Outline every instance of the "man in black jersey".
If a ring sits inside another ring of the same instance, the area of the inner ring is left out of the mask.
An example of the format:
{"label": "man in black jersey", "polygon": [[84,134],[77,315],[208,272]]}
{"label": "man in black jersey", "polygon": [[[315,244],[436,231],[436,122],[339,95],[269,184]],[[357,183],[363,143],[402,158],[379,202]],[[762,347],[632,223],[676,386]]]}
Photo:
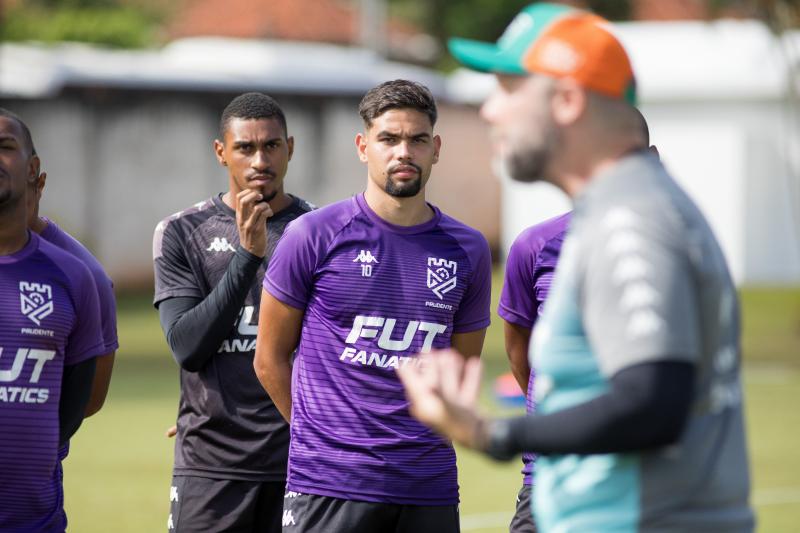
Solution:
{"label": "man in black jersey", "polygon": [[249,92],[234,99],[225,109],[220,120],[220,139],[213,141],[216,158],[228,171],[229,191],[198,203],[159,222],[154,233],[155,305],[158,309],[162,328],[180,369],[180,394],[168,530],[186,532],[210,532],[214,531],[261,532],[280,531],[289,435],[288,426],[270,399],[266,396],[253,371],[253,362],[262,279],[270,257],[287,223],[314,208],[308,203],[284,192],[283,182],[295,141],[288,136],[284,113],[270,96]]}

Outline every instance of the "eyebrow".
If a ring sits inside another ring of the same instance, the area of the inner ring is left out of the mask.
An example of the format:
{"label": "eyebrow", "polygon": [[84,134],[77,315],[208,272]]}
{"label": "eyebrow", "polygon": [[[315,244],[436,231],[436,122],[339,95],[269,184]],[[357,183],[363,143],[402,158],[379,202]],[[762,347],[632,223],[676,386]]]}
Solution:
{"label": "eyebrow", "polygon": [[[234,140],[233,143],[234,146],[240,146],[253,145],[257,143],[251,140]],[[275,142],[281,142],[285,139],[279,135],[278,137],[270,138],[265,141],[264,140],[264,144]]]}
{"label": "eyebrow", "polygon": [[[387,136],[388,137],[405,137],[398,133],[393,133],[386,130],[381,130],[377,135],[377,137]],[[426,132],[414,134],[407,136],[413,139],[424,138],[430,138],[430,134]]]}

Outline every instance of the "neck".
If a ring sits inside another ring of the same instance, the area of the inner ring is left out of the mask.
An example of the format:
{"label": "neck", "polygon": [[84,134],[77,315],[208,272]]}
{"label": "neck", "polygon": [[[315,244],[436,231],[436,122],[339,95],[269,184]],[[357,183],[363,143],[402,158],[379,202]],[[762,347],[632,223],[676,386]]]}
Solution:
{"label": "neck", "polygon": [[[644,146],[643,140],[635,136],[627,137],[608,138],[598,142],[596,136],[593,144],[585,142],[578,142],[567,144],[571,149],[565,148],[558,158],[559,162],[555,164],[550,174],[558,177],[552,182],[573,199],[580,194],[588,184],[604,171],[614,165],[622,158],[634,151]],[[593,146],[592,150],[586,150],[585,146]]]}
{"label": "neck", "polygon": [[19,251],[26,245],[28,241],[26,211],[26,207],[24,202],[18,202],[17,206],[7,206],[8,210],[0,210],[0,255],[10,255]]}
{"label": "neck", "polygon": [[424,189],[414,197],[399,198],[392,196],[380,189],[369,179],[365,195],[365,199],[370,208],[382,219],[397,226],[412,226],[422,224],[430,220],[434,215],[432,208],[425,202]]}
{"label": "neck", "polygon": [[28,227],[37,234],[41,235],[43,231],[47,228],[48,222],[42,219],[39,215],[33,217]]}

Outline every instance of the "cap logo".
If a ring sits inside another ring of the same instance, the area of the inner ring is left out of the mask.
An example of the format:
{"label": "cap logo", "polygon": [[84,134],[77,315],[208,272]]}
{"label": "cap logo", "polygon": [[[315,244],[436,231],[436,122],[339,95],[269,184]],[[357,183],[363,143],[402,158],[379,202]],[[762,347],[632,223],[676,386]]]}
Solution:
{"label": "cap logo", "polygon": [[567,73],[574,72],[578,67],[580,57],[573,47],[563,40],[552,38],[543,44],[542,48],[539,54],[539,63],[545,68],[554,72]]}
{"label": "cap logo", "polygon": [[516,40],[534,26],[534,19],[528,12],[521,12],[514,18],[498,41],[498,45],[502,48],[512,44]]}

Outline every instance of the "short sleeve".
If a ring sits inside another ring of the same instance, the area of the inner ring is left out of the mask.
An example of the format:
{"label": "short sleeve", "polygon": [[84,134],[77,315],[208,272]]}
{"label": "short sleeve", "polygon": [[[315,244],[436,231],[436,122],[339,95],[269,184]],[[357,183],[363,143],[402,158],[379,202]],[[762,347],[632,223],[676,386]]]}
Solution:
{"label": "short sleeve", "polygon": [[75,322],[65,348],[65,365],[74,365],[88,359],[106,354],[103,338],[99,299],[96,286],[88,269],[81,263],[80,268],[71,279],[71,291],[75,309]]}
{"label": "short sleeve", "polygon": [[155,288],[154,305],[168,298],[179,297],[187,297],[204,298],[195,275],[191,268],[182,243],[175,226],[174,221],[162,221],[157,226],[154,233],[153,246]]}
{"label": "short sleeve", "polygon": [[532,328],[538,314],[538,303],[535,296],[534,285],[534,270],[536,259],[536,250],[522,241],[522,235],[512,244],[507,258],[504,282],[498,307],[498,315],[507,322],[526,328]]}
{"label": "short sleeve", "polygon": [[270,260],[263,282],[263,287],[267,292],[280,301],[297,309],[305,309],[311,293],[320,247],[324,245],[312,224],[308,223],[304,215],[288,224],[284,233],[280,239]]}
{"label": "short sleeve", "polygon": [[97,287],[102,326],[102,331],[106,354],[114,351],[119,347],[117,331],[117,324],[116,303],[113,286],[113,282],[106,276],[102,276],[104,278],[95,280]]}
{"label": "short sleeve", "polygon": [[479,236],[480,241],[472,258],[473,270],[470,282],[465,291],[454,317],[453,328],[453,333],[464,333],[478,330],[489,326],[490,322],[491,288],[491,254],[487,243],[483,237]]}
{"label": "short sleeve", "polygon": [[666,215],[645,215],[625,206],[608,211],[593,232],[594,237],[588,240],[589,247],[581,296],[584,310],[584,321],[588,337],[603,372],[611,376],[623,368],[642,363],[668,360],[695,362],[700,355],[699,313],[690,256],[681,240],[685,233],[677,223]]}

